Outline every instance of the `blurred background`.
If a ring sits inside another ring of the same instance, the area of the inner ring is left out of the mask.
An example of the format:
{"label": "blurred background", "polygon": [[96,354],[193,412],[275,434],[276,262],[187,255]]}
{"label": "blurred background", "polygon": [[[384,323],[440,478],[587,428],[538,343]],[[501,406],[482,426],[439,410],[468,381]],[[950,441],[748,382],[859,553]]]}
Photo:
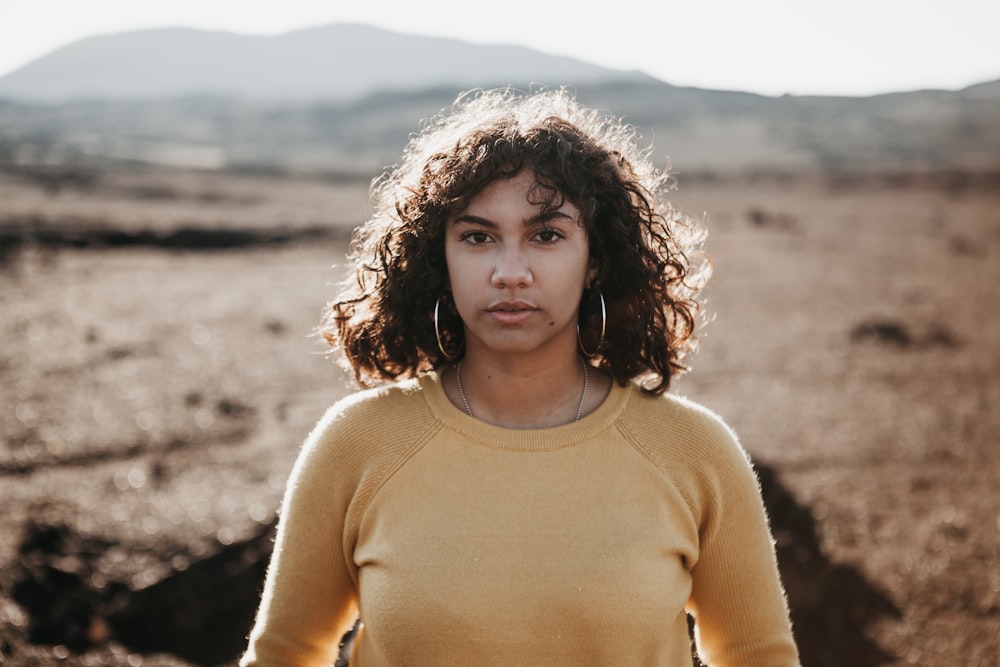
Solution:
{"label": "blurred background", "polygon": [[1000,53],[994,44],[1000,6],[964,0],[948,4],[854,1],[822,6],[777,1],[676,4],[627,0],[603,10],[514,1],[478,10],[453,2],[336,5],[293,0],[268,7],[230,3],[38,2],[0,5],[0,504],[0,662],[16,665],[231,665],[238,659],[255,610],[283,485],[305,434],[328,405],[354,388],[312,333],[341,273],[351,231],[368,216],[368,184],[398,159],[409,135],[467,90],[510,85],[523,90],[566,85],[584,104],[626,119],[656,163],[674,174],[673,204],[707,224],[714,267],[700,351],[674,389],[714,408],[737,430],[760,472],[804,665],[1000,665],[1000,457],[995,453],[1000,389]]}

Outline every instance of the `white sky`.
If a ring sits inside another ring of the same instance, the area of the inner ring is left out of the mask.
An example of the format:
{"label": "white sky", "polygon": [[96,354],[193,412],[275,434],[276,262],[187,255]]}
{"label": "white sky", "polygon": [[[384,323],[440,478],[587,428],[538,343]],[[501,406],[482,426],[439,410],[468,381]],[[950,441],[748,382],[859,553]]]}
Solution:
{"label": "white sky", "polygon": [[463,39],[470,42],[518,44],[619,69],[640,69],[671,84],[764,93],[859,95],[925,88],[957,89],[973,83],[1000,79],[1000,0],[760,0],[581,0],[577,3],[542,0],[351,0],[281,0],[177,0],[149,2],[134,0],[0,0],[0,76],[81,37],[143,28],[181,26],[256,34],[274,34],[336,22],[360,22],[408,33]]}

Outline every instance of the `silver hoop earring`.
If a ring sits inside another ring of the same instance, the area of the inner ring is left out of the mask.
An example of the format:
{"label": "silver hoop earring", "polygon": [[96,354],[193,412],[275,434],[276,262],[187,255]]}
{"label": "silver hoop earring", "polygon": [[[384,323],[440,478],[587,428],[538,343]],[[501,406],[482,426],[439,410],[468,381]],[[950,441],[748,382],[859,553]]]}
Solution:
{"label": "silver hoop earring", "polygon": [[579,323],[577,326],[578,345],[581,352],[586,358],[590,359],[596,356],[600,351],[605,339],[606,325],[606,306],[602,290],[598,291],[601,309],[601,321],[600,336],[597,347],[593,353],[588,352],[584,346],[580,333]]}
{"label": "silver hoop earring", "polygon": [[444,358],[449,361],[453,361],[459,357],[458,353],[451,354],[446,351],[441,338],[439,323],[439,317],[440,295],[435,302],[434,313],[434,327],[436,339],[439,350]]}

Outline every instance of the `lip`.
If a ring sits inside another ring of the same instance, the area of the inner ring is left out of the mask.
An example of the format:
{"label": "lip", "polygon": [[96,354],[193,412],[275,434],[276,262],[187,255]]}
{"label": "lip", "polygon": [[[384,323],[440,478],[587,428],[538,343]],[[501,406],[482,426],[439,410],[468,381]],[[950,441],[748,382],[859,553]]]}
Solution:
{"label": "lip", "polygon": [[491,304],[486,311],[497,321],[503,324],[518,324],[524,322],[538,309],[530,303],[519,301],[502,301]]}

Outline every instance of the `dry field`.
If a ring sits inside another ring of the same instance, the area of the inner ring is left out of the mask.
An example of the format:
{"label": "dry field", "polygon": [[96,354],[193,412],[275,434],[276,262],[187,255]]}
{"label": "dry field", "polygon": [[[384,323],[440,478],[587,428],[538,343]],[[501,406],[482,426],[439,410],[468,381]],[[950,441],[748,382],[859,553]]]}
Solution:
{"label": "dry field", "polygon": [[[16,665],[215,665],[234,661],[253,610],[279,496],[301,440],[325,406],[351,389],[310,333],[340,271],[350,227],[366,214],[366,184],[321,179],[187,172],[76,173],[0,171],[0,532],[0,662]],[[1000,181],[995,174],[807,174],[679,175],[678,206],[707,219],[714,271],[701,350],[675,389],[715,408],[735,427],[760,467],[805,665],[1000,665],[1000,460],[995,451],[1000,422],[1000,239]]]}

